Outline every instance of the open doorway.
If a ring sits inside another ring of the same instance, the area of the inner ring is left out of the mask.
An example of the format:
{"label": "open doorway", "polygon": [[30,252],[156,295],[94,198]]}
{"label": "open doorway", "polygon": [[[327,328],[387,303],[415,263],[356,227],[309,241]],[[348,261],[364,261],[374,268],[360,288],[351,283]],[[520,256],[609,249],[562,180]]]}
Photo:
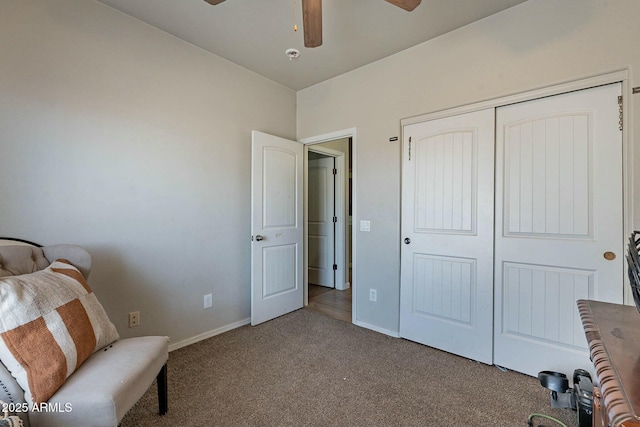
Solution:
{"label": "open doorway", "polygon": [[352,138],[346,137],[307,146],[307,217],[306,229],[307,246],[308,308],[341,320],[352,321],[352,203],[351,197],[352,193],[351,183],[352,165]]}

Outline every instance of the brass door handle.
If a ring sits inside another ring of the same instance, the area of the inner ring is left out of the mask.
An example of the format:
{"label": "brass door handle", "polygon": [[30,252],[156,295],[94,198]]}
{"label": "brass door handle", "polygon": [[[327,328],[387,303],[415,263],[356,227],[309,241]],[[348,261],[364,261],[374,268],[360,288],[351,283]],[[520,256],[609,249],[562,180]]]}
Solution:
{"label": "brass door handle", "polygon": [[614,252],[606,251],[608,252],[604,252],[603,256],[606,260],[611,261],[615,259],[616,258],[616,254]]}

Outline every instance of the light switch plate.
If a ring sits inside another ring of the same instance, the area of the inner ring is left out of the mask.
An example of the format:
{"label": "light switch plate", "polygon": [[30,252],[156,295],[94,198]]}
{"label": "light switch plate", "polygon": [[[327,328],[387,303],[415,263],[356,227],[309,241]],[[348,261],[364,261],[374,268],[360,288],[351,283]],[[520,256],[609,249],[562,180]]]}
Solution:
{"label": "light switch plate", "polygon": [[360,231],[366,232],[370,232],[370,226],[371,228],[370,221],[366,220],[361,220],[360,223]]}

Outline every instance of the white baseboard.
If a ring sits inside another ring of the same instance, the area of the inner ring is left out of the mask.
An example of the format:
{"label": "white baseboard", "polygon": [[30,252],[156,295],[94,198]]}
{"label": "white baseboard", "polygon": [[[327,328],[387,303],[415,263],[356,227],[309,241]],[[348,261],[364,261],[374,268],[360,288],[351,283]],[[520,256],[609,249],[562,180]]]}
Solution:
{"label": "white baseboard", "polygon": [[339,290],[346,290],[350,288],[350,282],[345,282],[347,283],[340,283],[336,284],[336,289]]}
{"label": "white baseboard", "polygon": [[400,338],[399,332],[390,330],[383,328],[364,322],[356,320],[353,323],[358,326],[368,329],[396,338]]}
{"label": "white baseboard", "polygon": [[248,324],[250,324],[251,320],[249,317],[240,321],[236,322],[202,333],[190,338],[169,345],[169,352],[173,351],[178,349],[212,337]]}

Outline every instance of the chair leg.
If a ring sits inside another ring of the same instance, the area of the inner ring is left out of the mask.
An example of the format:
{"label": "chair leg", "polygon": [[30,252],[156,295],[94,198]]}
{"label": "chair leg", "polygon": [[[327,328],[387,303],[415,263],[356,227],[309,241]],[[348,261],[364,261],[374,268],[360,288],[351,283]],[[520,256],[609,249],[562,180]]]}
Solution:
{"label": "chair leg", "polygon": [[157,376],[158,395],[159,411],[159,415],[165,415],[168,411],[168,399],[167,376],[167,363],[162,368]]}

